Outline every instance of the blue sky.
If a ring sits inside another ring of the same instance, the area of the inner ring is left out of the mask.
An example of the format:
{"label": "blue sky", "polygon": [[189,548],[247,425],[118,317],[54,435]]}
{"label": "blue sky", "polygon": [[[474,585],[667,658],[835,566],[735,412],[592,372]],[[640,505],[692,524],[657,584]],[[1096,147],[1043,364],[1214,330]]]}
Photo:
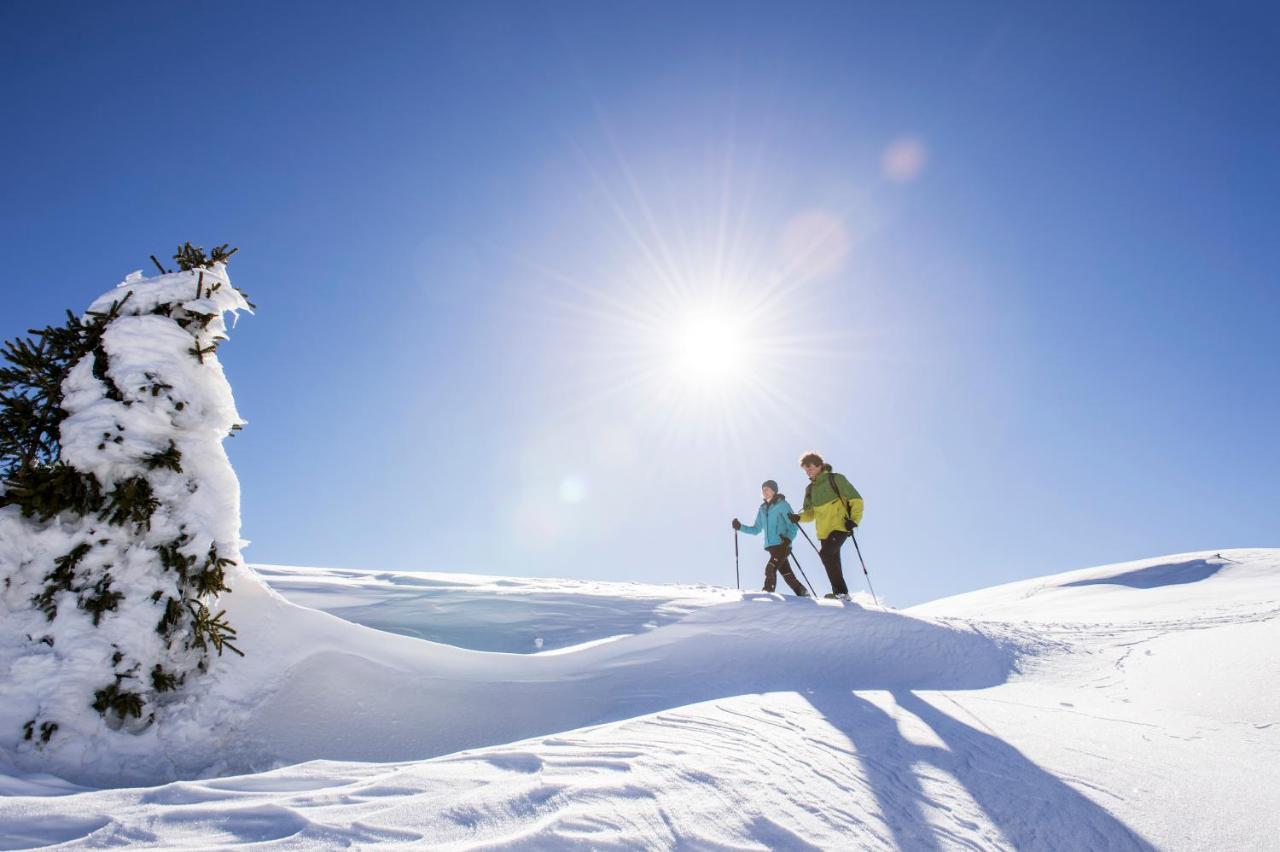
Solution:
{"label": "blue sky", "polygon": [[[714,583],[733,582],[731,517],[752,518],[763,478],[799,500],[799,453],[818,448],[863,491],[868,509],[860,538],[880,594],[900,605],[1036,574],[1190,549],[1277,545],[1279,244],[1272,233],[1280,187],[1279,14],[1262,4],[933,4],[886,10],[882,4],[8,4],[0,12],[0,88],[7,115],[0,141],[0,251],[6,278],[0,336],[55,320],[182,241],[240,246],[230,271],[260,306],[220,353],[249,427],[227,445],[243,486],[243,527],[252,561],[292,564]],[[759,540],[743,540],[743,578],[759,581]],[[797,551],[812,579],[822,574],[811,552]]]}

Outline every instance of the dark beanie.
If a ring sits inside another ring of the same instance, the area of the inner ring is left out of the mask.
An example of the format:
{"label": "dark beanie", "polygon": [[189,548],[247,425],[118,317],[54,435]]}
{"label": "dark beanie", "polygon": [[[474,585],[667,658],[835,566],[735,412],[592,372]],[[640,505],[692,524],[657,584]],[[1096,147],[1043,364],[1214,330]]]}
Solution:
{"label": "dark beanie", "polygon": [[778,485],[775,480],[770,479],[762,482],[761,488],[769,488],[775,492],[779,491]]}

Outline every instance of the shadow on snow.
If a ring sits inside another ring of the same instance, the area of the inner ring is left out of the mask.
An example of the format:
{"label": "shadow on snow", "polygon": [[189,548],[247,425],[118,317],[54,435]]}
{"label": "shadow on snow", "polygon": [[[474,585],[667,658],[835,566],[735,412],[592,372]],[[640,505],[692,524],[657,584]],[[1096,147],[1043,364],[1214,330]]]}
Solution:
{"label": "shadow on snow", "polygon": [[[944,845],[926,818],[926,808],[932,804],[922,787],[916,767],[926,763],[951,775],[982,809],[1010,847],[1018,849],[1153,850],[1151,846],[1108,811],[1039,766],[1002,739],[945,714],[910,690],[895,690],[891,693],[899,709],[915,716],[936,734],[945,747],[913,743],[904,738],[894,717],[875,704],[851,692],[827,691],[807,695],[808,701],[853,744],[895,847],[916,850],[940,849]],[[938,805],[944,819],[951,810],[945,805]]]}
{"label": "shadow on snow", "polygon": [[1061,588],[1090,586],[1095,585],[1121,585],[1138,589],[1150,589],[1168,586],[1194,583],[1207,579],[1220,571],[1223,565],[1204,559],[1196,559],[1183,562],[1158,564],[1106,577],[1083,580],[1062,584]]}

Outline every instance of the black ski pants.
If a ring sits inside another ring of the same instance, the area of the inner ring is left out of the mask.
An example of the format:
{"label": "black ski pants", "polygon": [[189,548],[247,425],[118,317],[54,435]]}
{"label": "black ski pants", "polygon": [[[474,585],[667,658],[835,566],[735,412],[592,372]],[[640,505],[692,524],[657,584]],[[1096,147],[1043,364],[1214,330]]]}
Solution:
{"label": "black ski pants", "polygon": [[848,533],[844,531],[833,531],[826,538],[822,539],[819,554],[823,565],[826,570],[833,593],[838,595],[842,594],[847,595],[848,589],[843,576],[840,551],[843,543],[848,537]]}
{"label": "black ski pants", "polygon": [[775,592],[777,574],[781,574],[784,580],[796,595],[801,596],[807,594],[805,588],[795,576],[790,567],[789,560],[790,548],[786,543],[767,547],[770,557],[765,567],[765,578],[763,590],[769,592]]}

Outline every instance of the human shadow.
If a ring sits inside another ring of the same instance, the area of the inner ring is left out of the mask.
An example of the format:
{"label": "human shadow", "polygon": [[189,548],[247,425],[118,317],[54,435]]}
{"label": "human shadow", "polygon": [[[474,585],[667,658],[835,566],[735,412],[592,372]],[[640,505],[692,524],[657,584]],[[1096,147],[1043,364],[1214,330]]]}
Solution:
{"label": "human shadow", "polygon": [[[949,774],[961,784],[1010,846],[1017,849],[1076,850],[1154,850],[1153,846],[1101,806],[1034,763],[1009,743],[939,710],[910,690],[892,691],[897,706],[914,715],[934,732],[945,747],[910,742],[902,735],[897,721],[877,705],[851,692],[827,691],[810,693],[807,700],[852,742],[895,847],[910,849],[940,849],[939,834],[927,821],[925,811],[935,805],[922,788],[917,767],[925,763]],[[949,812],[950,804],[936,803],[943,812]]]}
{"label": "human shadow", "polygon": [[1175,585],[1188,584],[1208,579],[1222,569],[1223,565],[1204,559],[1197,559],[1174,563],[1164,563],[1145,567],[1107,577],[1086,579],[1062,584],[1060,588],[1079,587],[1097,585],[1121,585],[1139,589],[1149,589]]}

